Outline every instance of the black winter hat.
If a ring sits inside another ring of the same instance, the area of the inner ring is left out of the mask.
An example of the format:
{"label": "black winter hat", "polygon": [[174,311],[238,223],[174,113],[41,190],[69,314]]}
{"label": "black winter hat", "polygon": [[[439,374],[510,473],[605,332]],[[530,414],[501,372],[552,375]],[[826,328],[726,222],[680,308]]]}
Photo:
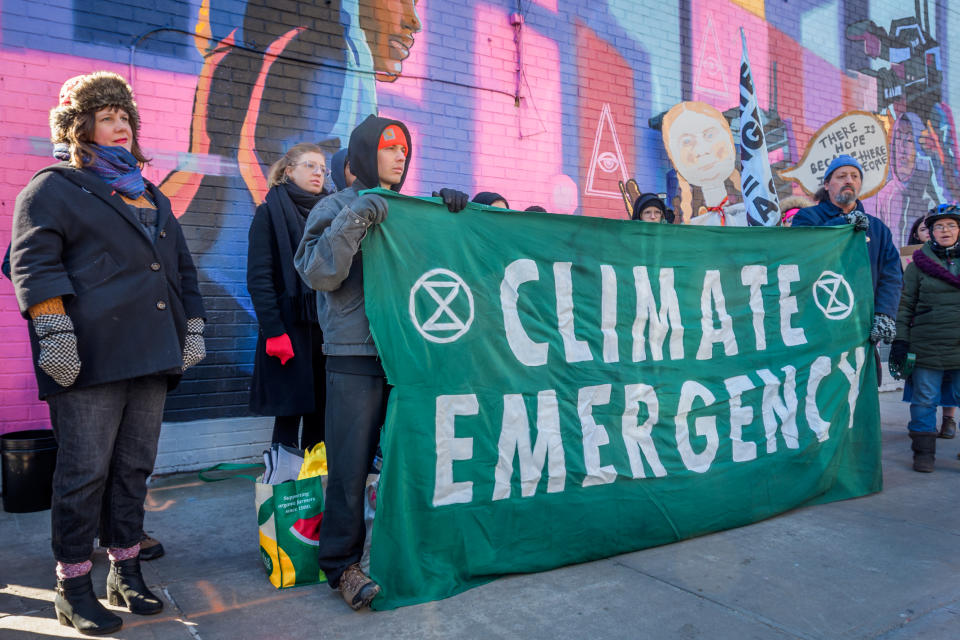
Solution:
{"label": "black winter hat", "polygon": [[490,206],[495,202],[499,200],[503,201],[508,209],[510,208],[507,200],[501,195],[495,192],[488,192],[484,191],[476,194],[472,200],[472,202],[485,205]]}
{"label": "black winter hat", "polygon": [[639,220],[641,212],[646,208],[650,206],[655,206],[660,210],[665,219],[667,215],[667,209],[665,204],[661,198],[655,193],[641,193],[634,202],[633,207],[632,220]]}
{"label": "black winter hat", "polygon": [[49,119],[51,132],[51,140],[54,144],[68,142],[69,132],[78,116],[86,112],[99,110],[106,107],[117,107],[124,110],[129,117],[134,139],[138,137],[140,121],[136,103],[133,98],[132,89],[122,76],[109,71],[98,71],[89,74],[77,76],[69,79],[62,85],[57,106],[50,111]]}
{"label": "black winter hat", "polygon": [[348,148],[348,159],[352,173],[357,179],[354,188],[371,188],[380,186],[378,163],[378,147],[381,135],[384,129],[391,125],[397,125],[402,131],[407,141],[408,146],[404,171],[399,183],[391,186],[391,190],[399,192],[406,178],[413,154],[413,142],[406,126],[400,121],[370,115],[351,132]]}

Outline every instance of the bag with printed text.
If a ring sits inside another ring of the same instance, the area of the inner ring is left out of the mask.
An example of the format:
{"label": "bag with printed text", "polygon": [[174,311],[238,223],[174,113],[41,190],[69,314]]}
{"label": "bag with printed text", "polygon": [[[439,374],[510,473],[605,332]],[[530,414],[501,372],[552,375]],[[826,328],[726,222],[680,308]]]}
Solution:
{"label": "bag with printed text", "polygon": [[[276,588],[281,588],[325,582],[326,578],[318,565],[318,543],[324,503],[324,481],[326,477],[325,451],[322,444],[307,453],[298,480],[291,479],[273,485],[258,481],[255,486],[255,496],[261,557],[269,580]],[[310,473],[323,473],[323,475],[306,475]]]}

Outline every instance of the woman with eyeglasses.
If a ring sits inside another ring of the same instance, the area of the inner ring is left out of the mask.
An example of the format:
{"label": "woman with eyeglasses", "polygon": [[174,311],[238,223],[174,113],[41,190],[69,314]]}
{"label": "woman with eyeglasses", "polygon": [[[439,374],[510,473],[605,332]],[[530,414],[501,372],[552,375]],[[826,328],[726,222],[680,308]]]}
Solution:
{"label": "woman with eyeglasses", "polygon": [[[268,178],[270,188],[263,203],[257,208],[250,227],[247,268],[247,285],[258,320],[259,327],[249,405],[256,414],[276,416],[271,442],[306,449],[324,440],[325,360],[322,350],[323,338],[317,319],[316,293],[304,283],[295,269],[293,258],[304,232],[305,222],[312,208],[326,195],[336,190],[333,186],[322,149],[315,144],[301,143],[290,148],[282,158],[272,165]],[[302,419],[303,431],[299,434]]]}
{"label": "woman with eyeglasses", "polygon": [[908,427],[914,455],[913,469],[920,472],[932,472],[934,468],[937,433],[936,416],[944,378],[949,374],[952,396],[960,398],[960,335],[957,331],[956,319],[960,313],[960,208],[954,205],[943,205],[931,210],[925,221],[932,237],[913,255],[913,262],[907,266],[896,324],[897,330],[889,358],[891,368],[902,371],[909,353],[915,353],[916,361],[911,377],[913,389]]}
{"label": "woman with eyeglasses", "polygon": [[[957,402],[952,393],[952,381],[948,372],[944,377],[938,403],[942,410],[942,419],[938,438],[951,439],[956,436],[957,428],[956,418]],[[921,245],[927,242],[931,237],[930,229],[926,227],[926,216],[921,216],[913,223],[907,245]],[[908,403],[912,401],[913,390],[912,381],[908,378],[904,385],[903,401]]]}

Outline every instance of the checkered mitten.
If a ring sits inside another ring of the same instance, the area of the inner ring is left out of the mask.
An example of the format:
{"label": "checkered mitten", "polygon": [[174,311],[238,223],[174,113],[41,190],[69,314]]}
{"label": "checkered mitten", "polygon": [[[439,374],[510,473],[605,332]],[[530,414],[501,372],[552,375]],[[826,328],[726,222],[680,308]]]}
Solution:
{"label": "checkered mitten", "polygon": [[854,225],[855,231],[866,231],[869,227],[869,220],[865,213],[855,210],[850,213],[846,214],[847,223]]}
{"label": "checkered mitten", "polygon": [[894,319],[887,315],[882,313],[875,313],[873,323],[870,334],[870,340],[875,343],[882,341],[889,344],[896,338],[896,325]]}
{"label": "checkered mitten", "polygon": [[76,380],[80,372],[81,364],[78,353],[77,340],[72,320],[65,314],[41,314],[32,318],[34,331],[39,340],[40,350],[37,366],[59,385],[65,388],[71,386]]}
{"label": "checkered mitten", "polygon": [[185,339],[183,351],[183,371],[195,365],[205,358],[206,354],[205,344],[203,336],[203,332],[205,324],[203,318],[190,318],[187,323],[187,333]]}

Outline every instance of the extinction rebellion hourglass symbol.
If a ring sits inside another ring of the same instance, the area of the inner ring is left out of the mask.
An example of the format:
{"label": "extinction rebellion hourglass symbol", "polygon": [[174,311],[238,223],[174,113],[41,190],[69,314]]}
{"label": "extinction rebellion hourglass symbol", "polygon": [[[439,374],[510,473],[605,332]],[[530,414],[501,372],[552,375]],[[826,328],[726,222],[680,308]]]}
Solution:
{"label": "extinction rebellion hourglass symbol", "polygon": [[429,341],[437,343],[447,343],[455,341],[468,331],[474,319],[474,300],[470,289],[461,277],[450,270],[439,268],[424,273],[411,288],[409,303],[409,311],[412,322],[420,334]]}

